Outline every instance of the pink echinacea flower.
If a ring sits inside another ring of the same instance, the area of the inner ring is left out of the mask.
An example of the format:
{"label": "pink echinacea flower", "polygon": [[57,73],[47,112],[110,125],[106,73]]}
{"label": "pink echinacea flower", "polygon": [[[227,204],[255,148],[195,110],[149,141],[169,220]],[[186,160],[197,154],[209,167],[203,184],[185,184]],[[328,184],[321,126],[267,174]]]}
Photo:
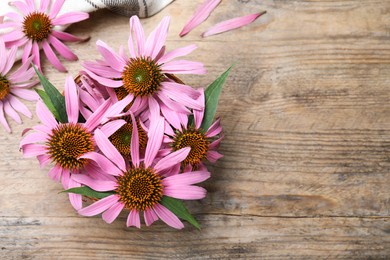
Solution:
{"label": "pink echinacea flower", "polygon": [[15,62],[17,49],[14,47],[7,51],[4,42],[0,39],[0,123],[2,124],[6,131],[11,132],[10,128],[5,117],[5,113],[18,123],[22,123],[21,119],[17,112],[19,112],[30,118],[33,116],[29,110],[18,98],[20,98],[31,101],[37,100],[38,96],[35,91],[31,90],[30,88],[37,84],[38,80],[33,78],[35,74],[33,68],[30,67],[31,58],[21,65],[17,70],[10,72]]}
{"label": "pink echinacea flower", "polygon": [[97,156],[96,152],[89,153],[81,157],[93,159],[104,168],[107,174],[115,177],[116,181],[94,179],[84,175],[74,176],[77,181],[97,191],[113,191],[113,194],[101,199],[78,211],[83,216],[93,216],[102,213],[102,218],[108,223],[112,223],[124,208],[130,211],[127,220],[127,226],[141,227],[140,218],[140,213],[143,212],[145,222],[147,226],[160,219],[170,226],[179,229],[185,227],[177,216],[161,204],[162,197],[167,196],[179,199],[188,200],[201,199],[205,197],[206,189],[193,185],[209,178],[210,174],[207,170],[190,172],[165,176],[163,172],[180,163],[187,155],[190,149],[187,147],[167,155],[161,159],[156,157],[161,147],[164,133],[164,119],[159,116],[152,118],[148,137],[148,141],[144,158],[140,158],[138,138],[138,133],[134,116],[131,114],[133,126],[131,145],[131,164],[127,163],[103,133],[97,129],[95,133],[97,145],[106,157]]}
{"label": "pink echinacea flower", "polygon": [[64,59],[73,61],[79,59],[62,41],[74,42],[83,40],[68,33],[58,30],[58,26],[64,26],[84,20],[89,17],[89,13],[77,12],[71,12],[57,16],[65,0],[56,0],[53,4],[51,0],[41,0],[39,8],[36,8],[34,0],[25,0],[24,2],[20,1],[11,1],[10,5],[15,6],[21,13],[12,12],[5,14],[6,19],[0,25],[0,29],[7,28],[12,30],[2,35],[7,47],[17,46],[23,48],[22,61],[26,62],[29,56],[33,54],[33,63],[39,68],[41,68],[40,55],[40,48],[41,46],[47,58],[56,69],[62,72],[66,72],[65,66],[63,66],[53,50],[56,50]]}

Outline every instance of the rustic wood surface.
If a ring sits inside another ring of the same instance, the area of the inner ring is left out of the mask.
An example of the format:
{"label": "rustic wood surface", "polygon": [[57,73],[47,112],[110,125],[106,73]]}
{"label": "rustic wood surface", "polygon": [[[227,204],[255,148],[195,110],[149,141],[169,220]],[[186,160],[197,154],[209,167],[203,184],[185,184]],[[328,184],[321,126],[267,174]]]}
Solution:
{"label": "rustic wood surface", "polygon": [[[180,30],[201,0],[192,1],[177,0],[155,16],[141,21],[149,33],[165,14],[173,17],[167,44],[167,50],[195,43],[200,47],[189,58],[204,62],[209,72],[207,76],[185,76],[184,81],[195,86],[206,86],[232,64],[236,64],[223,91],[217,113],[222,117],[226,136],[220,150],[226,156],[212,168],[212,177],[205,185],[209,191],[206,199],[187,204],[203,227],[200,232],[187,224],[184,230],[176,231],[159,222],[146,229],[126,228],[124,214],[110,226],[99,217],[88,218],[79,216],[69,204],[65,195],[58,193],[62,188],[47,177],[47,169],[40,169],[35,159],[23,159],[18,147],[22,130],[38,123],[37,116],[30,120],[25,117],[23,126],[12,123],[13,133],[9,135],[1,128],[0,143],[0,259],[123,259],[128,258],[181,259],[220,258],[273,259],[390,259],[390,251],[390,0],[295,1],[285,0],[235,0],[223,1],[207,21],[183,38],[178,37]],[[128,33],[128,18],[102,11],[92,15],[89,20],[67,29],[74,34],[92,36],[88,43],[70,44],[82,60],[91,60],[99,57],[95,47],[96,40],[101,39],[117,49],[121,43],[126,45]],[[266,15],[245,28],[203,39],[200,34],[218,21],[263,10],[269,11]],[[44,61],[44,71],[51,81],[61,89],[66,75],[55,71]],[[73,76],[82,68],[79,62],[64,62]],[[28,103],[29,107],[34,110],[34,104]]]}

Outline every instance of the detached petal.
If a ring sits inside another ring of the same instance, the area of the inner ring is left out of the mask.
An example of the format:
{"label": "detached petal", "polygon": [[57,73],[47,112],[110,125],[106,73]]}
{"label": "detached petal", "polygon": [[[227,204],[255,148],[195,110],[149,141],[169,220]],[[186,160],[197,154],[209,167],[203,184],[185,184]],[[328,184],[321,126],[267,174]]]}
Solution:
{"label": "detached petal", "polygon": [[203,32],[202,36],[205,37],[217,34],[235,29],[246,25],[249,24],[257,19],[257,18],[266,13],[265,11],[263,12],[257,13],[241,17],[230,19],[217,24],[209,29],[204,33]]}
{"label": "detached petal", "polygon": [[221,1],[222,0],[206,0],[202,5],[198,7],[198,8],[179,34],[182,38],[184,36],[197,26],[207,19],[211,13],[217,6]]}

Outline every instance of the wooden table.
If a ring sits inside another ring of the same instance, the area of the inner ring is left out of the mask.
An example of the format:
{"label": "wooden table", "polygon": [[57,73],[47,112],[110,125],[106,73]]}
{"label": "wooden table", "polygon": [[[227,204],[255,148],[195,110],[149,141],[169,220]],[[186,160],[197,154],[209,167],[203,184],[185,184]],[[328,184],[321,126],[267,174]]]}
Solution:
{"label": "wooden table", "polygon": [[[179,38],[178,33],[201,0],[193,1],[177,0],[155,16],[141,21],[149,33],[165,15],[172,15],[172,22],[167,43],[168,50],[194,43],[200,47],[189,58],[204,62],[209,72],[206,76],[184,76],[185,82],[197,86],[206,86],[233,63],[235,66],[224,88],[218,109],[218,115],[222,117],[226,137],[221,147],[224,158],[211,168],[212,176],[204,185],[210,191],[204,200],[187,204],[202,226],[201,232],[187,224],[185,229],[177,231],[159,222],[148,228],[125,228],[125,213],[112,224],[107,224],[99,217],[81,217],[73,210],[64,194],[59,194],[62,185],[52,182],[47,175],[48,169],[40,169],[35,159],[23,159],[18,147],[22,130],[38,123],[36,115],[32,120],[25,118],[23,126],[12,123],[13,135],[1,130],[0,141],[0,259],[117,259],[134,258],[177,259],[198,258],[296,259],[390,259],[390,29],[390,1],[377,0],[363,1],[325,1],[255,0],[223,1],[208,20],[184,38]],[[88,43],[70,44],[82,60],[92,60],[99,57],[94,44],[100,38],[116,49],[122,44],[126,45],[128,34],[128,19],[102,10],[92,15],[90,20],[71,27],[69,31],[77,35],[90,35],[91,39]],[[268,14],[245,28],[204,39],[199,35],[213,24],[226,19],[267,9]],[[54,70],[44,61],[44,71],[51,81],[62,90],[65,75]],[[64,62],[71,74],[75,76],[82,66],[78,62]],[[29,102],[28,107],[34,110],[34,104]]]}

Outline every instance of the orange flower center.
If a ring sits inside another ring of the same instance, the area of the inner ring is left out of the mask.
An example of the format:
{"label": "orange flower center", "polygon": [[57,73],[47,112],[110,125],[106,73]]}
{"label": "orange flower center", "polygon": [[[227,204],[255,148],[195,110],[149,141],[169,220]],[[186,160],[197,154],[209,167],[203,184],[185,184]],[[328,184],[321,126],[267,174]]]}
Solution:
{"label": "orange flower center", "polygon": [[49,17],[45,13],[37,12],[33,12],[24,17],[23,26],[23,31],[26,36],[31,39],[39,42],[45,39],[47,39],[51,31],[53,26]]}
{"label": "orange flower center", "polygon": [[191,149],[187,157],[182,163],[183,166],[190,165],[195,166],[199,163],[206,158],[210,142],[207,138],[204,133],[197,129],[187,129],[182,132],[177,132],[174,138],[172,146],[173,150],[176,151],[186,147],[190,147]]}
{"label": "orange flower center", "polygon": [[122,73],[123,86],[127,92],[132,94],[135,96],[148,96],[154,93],[159,90],[160,84],[164,77],[159,66],[150,57],[130,58]]}
{"label": "orange flower center", "polygon": [[131,209],[129,210],[135,209],[144,211],[145,210],[152,207],[156,204],[160,202],[163,194],[163,187],[161,183],[161,178],[157,175],[153,169],[149,168],[135,168],[128,171],[123,175],[118,177],[117,184],[118,182],[118,188],[114,191],[120,196],[120,200],[124,203],[126,208]]}
{"label": "orange flower center", "polygon": [[6,77],[0,75],[0,101],[5,99],[8,95],[10,92],[10,84]]}
{"label": "orange flower center", "polygon": [[70,169],[79,169],[85,166],[88,160],[84,159],[79,159],[80,156],[86,153],[94,150],[94,144],[92,135],[87,129],[80,125],[72,123],[58,125],[57,129],[53,129],[48,142],[48,153],[53,161],[58,164],[63,168]]}

